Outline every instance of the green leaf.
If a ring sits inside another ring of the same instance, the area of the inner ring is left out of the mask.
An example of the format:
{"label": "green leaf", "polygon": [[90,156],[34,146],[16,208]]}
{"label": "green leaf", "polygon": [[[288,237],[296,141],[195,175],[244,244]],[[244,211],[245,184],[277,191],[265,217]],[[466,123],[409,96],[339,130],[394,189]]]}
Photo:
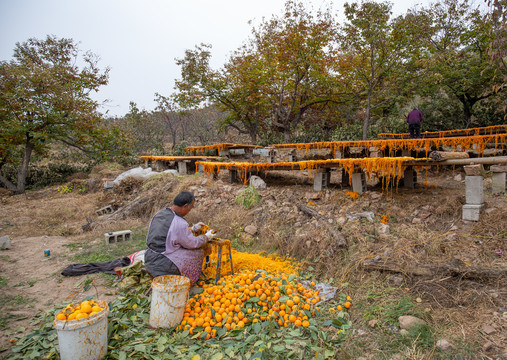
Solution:
{"label": "green leaf", "polygon": [[252,325],[253,331],[257,334],[261,331],[262,327],[260,323],[258,322],[257,322]]}
{"label": "green leaf", "polygon": [[277,345],[273,346],[272,350],[275,352],[284,352],[286,349],[287,348],[282,345]]}
{"label": "green leaf", "polygon": [[331,349],[325,349],[324,354],[324,358],[334,358],[335,354],[335,351]]}
{"label": "green leaf", "polygon": [[223,354],[221,353],[217,353],[213,355],[210,359],[211,360],[221,360],[223,358]]}
{"label": "green leaf", "polygon": [[235,357],[235,353],[233,349],[229,347],[224,350],[225,354],[231,358],[234,358]]}
{"label": "green leaf", "polygon": [[281,301],[279,302],[284,303],[288,300],[289,300],[289,297],[287,296],[283,296],[277,301]]}
{"label": "green leaf", "polygon": [[142,353],[146,353],[146,345],[142,344],[139,344],[134,346],[135,351],[137,351]]}
{"label": "green leaf", "polygon": [[216,335],[219,337],[220,337],[224,336],[227,331],[227,329],[223,327],[219,327],[221,328],[218,328]]}
{"label": "green leaf", "polygon": [[259,297],[253,297],[248,300],[246,301],[249,303],[255,303],[261,300],[260,299]]}
{"label": "green leaf", "polygon": [[167,343],[168,342],[168,338],[165,336],[160,336],[160,337],[157,341],[157,343],[163,345]]}
{"label": "green leaf", "polygon": [[344,326],[345,320],[341,318],[334,318],[336,319],[332,319],[332,325],[335,325],[333,326],[340,328],[343,324]]}

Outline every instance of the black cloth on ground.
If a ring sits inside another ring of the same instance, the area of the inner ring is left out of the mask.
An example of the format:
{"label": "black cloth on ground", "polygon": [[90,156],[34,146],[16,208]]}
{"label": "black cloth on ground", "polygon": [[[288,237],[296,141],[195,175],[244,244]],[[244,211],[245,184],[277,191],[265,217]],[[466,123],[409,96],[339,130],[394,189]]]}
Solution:
{"label": "black cloth on ground", "polygon": [[82,264],[71,264],[60,273],[64,276],[77,276],[87,274],[103,272],[111,274],[115,274],[114,268],[119,267],[124,267],[130,265],[130,261],[129,257],[125,257],[107,262],[101,262]]}

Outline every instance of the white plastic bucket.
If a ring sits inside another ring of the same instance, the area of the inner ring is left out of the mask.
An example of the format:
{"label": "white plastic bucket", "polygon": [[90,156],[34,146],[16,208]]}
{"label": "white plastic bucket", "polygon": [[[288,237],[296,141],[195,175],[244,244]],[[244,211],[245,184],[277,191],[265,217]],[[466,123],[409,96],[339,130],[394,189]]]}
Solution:
{"label": "white plastic bucket", "polygon": [[190,286],[190,281],[187,277],[174,275],[159,276],[154,278],[151,285],[152,291],[150,314],[150,325],[154,328],[167,328],[172,327],[178,324],[182,321],[185,307],[188,297]]}
{"label": "white plastic bucket", "polygon": [[54,327],[57,331],[60,355],[61,360],[97,360],[101,359],[106,355],[108,346],[107,331],[107,318],[109,311],[109,307],[105,301],[95,301],[103,310],[96,314],[82,319],[69,321],[65,320],[59,320],[55,319],[54,323]]}

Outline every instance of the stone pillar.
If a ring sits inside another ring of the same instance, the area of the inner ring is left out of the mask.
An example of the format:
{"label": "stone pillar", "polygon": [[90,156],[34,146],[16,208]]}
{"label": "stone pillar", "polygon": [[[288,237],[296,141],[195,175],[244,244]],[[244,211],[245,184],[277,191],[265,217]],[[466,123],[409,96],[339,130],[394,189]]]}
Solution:
{"label": "stone pillar", "polygon": [[299,161],[297,159],[297,151],[298,150],[294,149],[290,151],[289,156],[289,162],[295,162]]}
{"label": "stone pillar", "polygon": [[492,172],[492,190],[493,194],[505,193],[506,191],[506,180],[507,166],[505,165],[494,165],[490,167],[490,171]]}
{"label": "stone pillar", "polygon": [[232,184],[238,180],[238,171],[234,169],[230,169],[232,170],[229,170],[229,179]]}
{"label": "stone pillar", "polygon": [[484,168],[480,165],[473,165],[463,166],[466,174],[465,178],[466,194],[466,204],[462,208],[462,220],[478,221],[479,219],[480,213],[484,207],[484,187],[483,189],[484,180],[481,172]]}
{"label": "stone pillar", "polygon": [[178,171],[180,175],[186,175],[187,173],[187,165],[185,161],[179,161],[178,164]]}
{"label": "stone pillar", "polygon": [[327,188],[329,186],[330,182],[330,177],[331,173],[329,168],[324,168],[322,169],[317,169],[317,170],[314,177],[314,191],[322,191],[323,188]]}
{"label": "stone pillar", "polygon": [[369,147],[368,152],[369,150],[369,157],[372,158],[376,158],[381,156],[379,148],[375,147]]}
{"label": "stone pillar", "polygon": [[353,192],[356,192],[360,194],[366,192],[366,178],[365,173],[361,171],[362,172],[354,172],[352,175],[352,188]]}
{"label": "stone pillar", "polygon": [[404,187],[414,189],[417,182],[417,171],[414,170],[412,166],[409,166],[405,169],[404,174]]}
{"label": "stone pillar", "polygon": [[275,163],[275,151],[274,149],[270,149],[268,155],[268,163]]}

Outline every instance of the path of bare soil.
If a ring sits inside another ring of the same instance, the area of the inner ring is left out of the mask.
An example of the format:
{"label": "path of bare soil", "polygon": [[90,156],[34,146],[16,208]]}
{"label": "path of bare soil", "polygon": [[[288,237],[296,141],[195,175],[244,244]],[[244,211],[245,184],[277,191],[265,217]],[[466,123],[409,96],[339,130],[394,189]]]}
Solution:
{"label": "path of bare soil", "polygon": [[[426,173],[429,185],[410,190],[402,188],[389,194],[375,187],[355,201],[350,198],[336,179],[332,178],[332,187],[320,193],[314,193],[308,176],[293,173],[273,172],[267,177],[268,189],[259,191],[261,202],[247,211],[235,201],[244,188],[243,184],[227,184],[224,175],[217,182],[194,176],[164,178],[147,183],[133,182],[114,193],[104,193],[100,187],[89,186],[85,193],[65,193],[54,187],[17,196],[1,196],[0,201],[0,235],[10,235],[13,248],[0,252],[1,299],[2,303],[0,350],[5,355],[15,334],[29,332],[31,317],[64,301],[77,301],[92,294],[103,300],[112,300],[116,293],[106,278],[97,273],[89,277],[94,280],[91,289],[83,293],[83,277],[63,277],[60,273],[83,247],[96,247],[104,242],[103,232],[125,229],[145,229],[152,214],[168,203],[174,194],[184,189],[191,189],[197,196],[197,206],[189,216],[189,222],[206,219],[223,235],[264,250],[269,249],[299,258],[318,259],[314,265],[321,275],[354,283],[348,291],[357,291],[356,298],[360,300],[365,285],[372,281],[395,281],[401,289],[420,299],[432,314],[434,321],[446,324],[450,334],[440,335],[459,337],[465,342],[470,338],[484,346],[482,353],[476,358],[493,359],[507,358],[507,312],[507,291],[505,279],[470,279],[450,276],[431,278],[419,277],[409,273],[370,272],[360,268],[360,259],[378,255],[403,264],[419,265],[444,264],[456,258],[465,266],[505,266],[505,255],[499,255],[498,249],[507,254],[507,201],[505,196],[492,196],[489,191],[490,179],[486,179],[486,210],[478,223],[463,222],[460,217],[464,196],[464,177],[457,169]],[[111,203],[122,209],[132,202],[141,206],[122,218],[99,221],[94,210]],[[387,234],[378,233],[379,220],[373,224],[349,219],[347,215],[371,210],[376,216],[389,215],[391,231]],[[322,227],[326,224],[343,232],[349,244],[348,256],[341,255],[343,250],[332,250]],[[297,209],[298,203],[315,209],[324,219],[310,218]],[[81,226],[86,223],[86,216],[95,219],[93,231],[83,232]],[[363,318],[354,318],[356,326],[372,332]],[[259,231],[253,237],[242,230],[248,225],[255,225]],[[44,249],[51,250],[51,256],[44,257]]]}

